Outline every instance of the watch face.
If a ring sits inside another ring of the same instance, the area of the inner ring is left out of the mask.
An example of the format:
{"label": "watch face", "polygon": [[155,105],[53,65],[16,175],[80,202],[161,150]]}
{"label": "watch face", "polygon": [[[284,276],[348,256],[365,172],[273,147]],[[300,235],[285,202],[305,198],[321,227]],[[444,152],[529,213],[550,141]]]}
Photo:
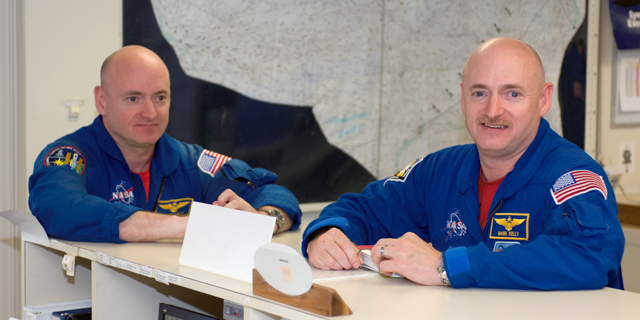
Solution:
{"label": "watch face", "polygon": [[277,232],[278,231],[285,225],[285,221],[284,217],[280,211],[278,210],[273,209],[269,208],[264,208],[266,209],[261,209],[259,210],[267,213],[271,216],[275,217],[276,218],[276,222],[278,226]]}
{"label": "watch face", "polygon": [[276,212],[276,216],[275,214],[277,224],[281,227],[285,224],[285,220],[282,214],[278,211],[273,210]]}

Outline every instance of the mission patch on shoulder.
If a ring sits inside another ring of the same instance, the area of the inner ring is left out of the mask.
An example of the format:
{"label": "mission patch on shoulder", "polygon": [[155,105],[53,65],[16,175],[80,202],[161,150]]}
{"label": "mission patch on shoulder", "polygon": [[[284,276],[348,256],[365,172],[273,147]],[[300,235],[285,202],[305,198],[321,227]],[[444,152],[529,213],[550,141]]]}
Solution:
{"label": "mission patch on shoulder", "polygon": [[413,161],[402,169],[391,176],[383,183],[385,184],[390,181],[403,182],[404,182],[409,175],[413,168],[425,158],[423,157],[420,158]]}
{"label": "mission patch on shoulder", "polygon": [[74,147],[70,146],[61,146],[55,148],[48,153],[44,159],[44,163],[45,167],[54,166],[68,166],[72,170],[73,170],[80,175],[82,175],[86,166],[86,161],[84,156],[79,150]]}

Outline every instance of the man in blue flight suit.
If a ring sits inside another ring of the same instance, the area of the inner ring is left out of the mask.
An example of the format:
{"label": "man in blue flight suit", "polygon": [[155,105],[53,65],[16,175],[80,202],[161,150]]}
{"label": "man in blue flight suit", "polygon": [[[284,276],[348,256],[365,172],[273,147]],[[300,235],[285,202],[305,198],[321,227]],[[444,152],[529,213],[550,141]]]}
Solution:
{"label": "man in blue flight suit", "polygon": [[383,274],[390,275],[394,272],[420,284],[461,287],[508,288],[553,290],[600,288],[604,286],[622,288],[620,265],[624,247],[624,238],[618,218],[615,197],[602,168],[584,152],[552,131],[543,116],[549,111],[554,85],[545,82],[543,66],[536,52],[522,41],[509,38],[494,38],[480,45],[467,60],[463,71],[461,104],[467,129],[476,144],[451,147],[418,159],[393,176],[370,184],[359,194],[346,194],[323,210],[319,218],[310,224],[303,235],[302,251],[308,255],[310,264],[322,269],[347,269],[359,267],[363,262],[356,246],[374,244],[371,255]]}
{"label": "man in blue flight suit", "polygon": [[94,88],[95,102],[99,115],[92,124],[57,140],[45,148],[37,158],[29,184],[29,206],[49,235],[70,240],[108,242],[149,241],[184,238],[192,201],[211,203],[229,208],[275,216],[274,234],[298,227],[302,214],[295,196],[285,188],[274,184],[278,175],[263,169],[251,168],[245,163],[193,145],[180,142],[166,135],[170,104],[170,83],[169,72],[162,60],[152,51],[140,46],[127,46],[115,52],[104,61],[101,71],[101,85]]}

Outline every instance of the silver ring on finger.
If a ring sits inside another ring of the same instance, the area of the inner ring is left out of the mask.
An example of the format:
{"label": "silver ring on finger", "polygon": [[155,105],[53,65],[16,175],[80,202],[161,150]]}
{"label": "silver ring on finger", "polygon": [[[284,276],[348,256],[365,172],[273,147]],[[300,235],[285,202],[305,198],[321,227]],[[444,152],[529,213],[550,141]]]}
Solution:
{"label": "silver ring on finger", "polygon": [[384,258],[385,260],[385,253],[384,255],[385,246],[381,246],[380,250],[380,254],[383,260]]}

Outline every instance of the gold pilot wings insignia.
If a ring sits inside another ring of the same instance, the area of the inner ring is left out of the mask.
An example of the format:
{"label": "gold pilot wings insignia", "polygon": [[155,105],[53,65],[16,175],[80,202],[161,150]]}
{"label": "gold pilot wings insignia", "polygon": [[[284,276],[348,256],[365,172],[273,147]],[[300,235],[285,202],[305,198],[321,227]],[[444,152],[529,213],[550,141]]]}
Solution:
{"label": "gold pilot wings insignia", "polygon": [[529,213],[497,213],[492,216],[490,235],[490,239],[517,240],[523,240],[528,241],[529,237]]}
{"label": "gold pilot wings insignia", "polygon": [[190,214],[191,205],[193,202],[193,198],[181,198],[181,199],[159,200],[158,205],[157,212],[160,213],[176,215],[181,216],[185,216]]}
{"label": "gold pilot wings insignia", "polygon": [[173,203],[163,205],[159,205],[159,207],[163,209],[168,210],[172,213],[176,213],[178,209],[179,209],[190,203],[189,201],[177,202],[171,202]]}
{"label": "gold pilot wings insignia", "polygon": [[511,231],[514,226],[517,226],[521,224],[527,220],[525,219],[512,219],[510,216],[509,218],[495,219],[496,223],[505,227],[506,231]]}

